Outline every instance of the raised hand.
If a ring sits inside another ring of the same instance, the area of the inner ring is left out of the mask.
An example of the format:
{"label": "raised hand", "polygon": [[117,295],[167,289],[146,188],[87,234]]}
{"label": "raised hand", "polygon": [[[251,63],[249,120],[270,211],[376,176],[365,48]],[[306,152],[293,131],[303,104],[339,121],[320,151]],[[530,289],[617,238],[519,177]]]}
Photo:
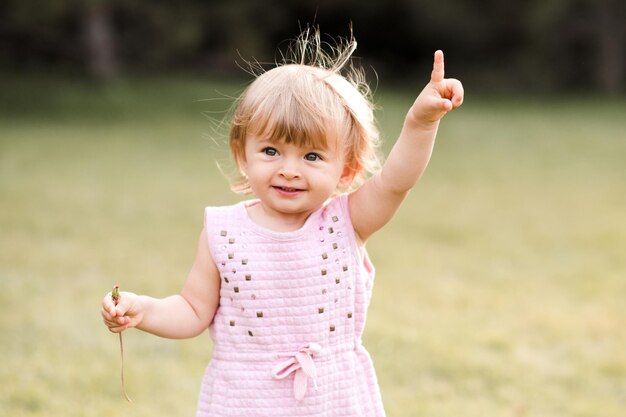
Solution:
{"label": "raised hand", "polygon": [[407,115],[407,123],[413,123],[422,128],[435,127],[441,118],[448,112],[460,106],[463,101],[464,92],[461,82],[455,79],[445,79],[444,56],[442,50],[435,51],[433,68],[430,81],[422,91],[412,106]]}

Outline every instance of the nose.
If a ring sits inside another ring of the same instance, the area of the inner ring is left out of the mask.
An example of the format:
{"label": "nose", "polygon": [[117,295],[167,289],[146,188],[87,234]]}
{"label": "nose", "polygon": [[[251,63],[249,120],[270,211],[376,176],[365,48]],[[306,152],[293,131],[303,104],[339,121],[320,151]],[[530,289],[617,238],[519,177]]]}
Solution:
{"label": "nose", "polygon": [[301,176],[297,161],[296,161],[291,158],[287,158],[281,166],[278,173],[282,177],[289,180],[300,178]]}

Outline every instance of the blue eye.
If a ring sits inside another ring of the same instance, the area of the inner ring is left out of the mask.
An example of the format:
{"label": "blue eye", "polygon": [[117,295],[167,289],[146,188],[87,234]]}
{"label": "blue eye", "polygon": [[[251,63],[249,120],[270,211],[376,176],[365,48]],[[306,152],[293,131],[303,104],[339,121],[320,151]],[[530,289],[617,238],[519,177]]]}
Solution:
{"label": "blue eye", "polygon": [[270,147],[267,147],[262,150],[262,152],[266,155],[271,156],[275,156],[279,153],[278,152],[275,148]]}
{"label": "blue eye", "polygon": [[322,159],[320,155],[316,153],[312,152],[307,154],[306,154],[304,158],[308,161],[315,161],[320,160]]}

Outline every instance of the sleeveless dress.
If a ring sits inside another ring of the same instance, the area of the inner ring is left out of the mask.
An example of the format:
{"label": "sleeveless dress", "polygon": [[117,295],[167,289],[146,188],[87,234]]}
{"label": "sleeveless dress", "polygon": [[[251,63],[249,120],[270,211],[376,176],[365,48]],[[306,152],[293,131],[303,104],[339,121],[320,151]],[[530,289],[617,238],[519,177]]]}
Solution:
{"label": "sleeveless dress", "polygon": [[349,214],[347,194],[342,194],[330,200],[321,208],[309,216],[302,228],[292,232],[275,232],[257,225],[248,216],[246,206],[257,203],[249,201],[223,207],[209,207],[205,209],[205,225],[210,251],[221,276],[220,303],[210,328],[213,344],[213,354],[202,381],[198,404],[197,417],[292,417],[385,416],[379,388],[370,356],[362,345],[361,340],[374,279],[374,270],[365,251],[359,249]]}

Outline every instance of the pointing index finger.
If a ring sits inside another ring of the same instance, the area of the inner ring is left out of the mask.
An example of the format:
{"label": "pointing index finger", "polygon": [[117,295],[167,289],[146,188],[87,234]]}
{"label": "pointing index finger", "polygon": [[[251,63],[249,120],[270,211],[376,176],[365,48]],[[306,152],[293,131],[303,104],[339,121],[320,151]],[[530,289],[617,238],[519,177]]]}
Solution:
{"label": "pointing index finger", "polygon": [[431,82],[441,82],[444,78],[444,56],[442,50],[437,50],[434,55],[434,59],[433,70],[431,74]]}

